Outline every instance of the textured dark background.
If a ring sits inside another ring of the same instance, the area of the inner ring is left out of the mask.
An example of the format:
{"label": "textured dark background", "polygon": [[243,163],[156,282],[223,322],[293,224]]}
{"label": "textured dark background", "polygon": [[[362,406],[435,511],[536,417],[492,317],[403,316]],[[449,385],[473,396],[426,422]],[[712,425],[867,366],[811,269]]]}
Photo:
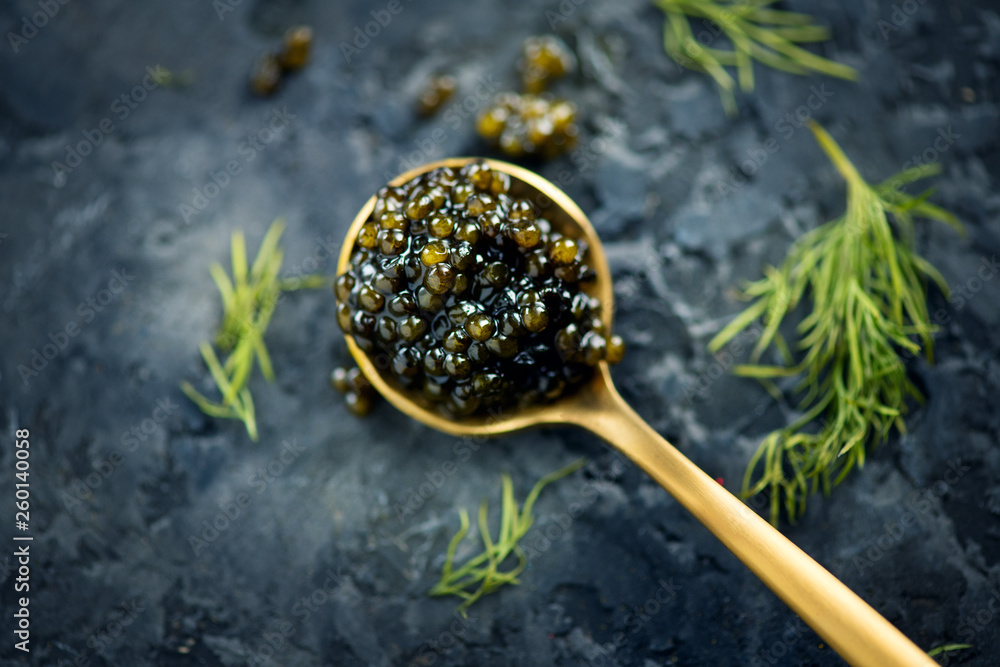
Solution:
{"label": "textured dark background", "polygon": [[[326,383],[327,372],[347,359],[328,290],[294,294],[281,301],[267,339],[279,376],[273,385],[254,377],[262,437],[251,443],[239,423],[206,419],[178,391],[184,378],[208,386],[197,349],[219,323],[220,309],[207,266],[227,261],[230,232],[244,228],[252,253],[273,218],[286,218],[286,270],[333,272],[330,256],[362,202],[388,177],[413,164],[450,155],[491,154],[475,137],[471,115],[485,94],[515,87],[514,59],[524,37],[547,32],[560,3],[409,2],[348,64],[340,48],[387,3],[242,0],[159,2],[70,1],[25,43],[0,43],[0,372],[2,513],[0,662],[45,665],[522,665],[836,665],[841,660],[662,490],[588,434],[555,428],[504,438],[477,448],[414,423],[384,404],[366,421],[352,418]],[[1000,652],[1000,419],[997,406],[1000,279],[986,267],[1000,252],[998,113],[1000,18],[995,2],[790,2],[832,28],[834,40],[818,50],[860,69],[859,84],[758,70],[757,92],[740,98],[740,118],[728,121],[709,78],[673,66],[661,47],[661,14],[646,1],[576,0],[555,27],[580,56],[582,71],[555,87],[581,108],[582,140],[577,152],[539,168],[588,210],[608,245],[621,301],[616,320],[630,350],[614,374],[622,392],[646,420],[733,491],[760,436],[793,414],[705,352],[706,340],[739,308],[731,289],[780,257],[796,234],[843,212],[844,185],[800,121],[810,115],[825,124],[870,181],[881,180],[921,155],[944,163],[934,200],[959,214],[969,231],[965,239],[939,223],[920,223],[919,246],[962,299],[931,293],[931,310],[942,323],[935,365],[914,359],[911,371],[929,398],[911,414],[909,433],[883,447],[829,499],[814,497],[804,520],[784,532],[925,648],[965,640],[976,648],[951,655],[951,664],[994,665]],[[500,472],[511,472],[519,498],[541,476],[583,455],[591,464],[543,494],[528,544],[536,549],[522,583],[478,602],[465,624],[455,622],[453,600],[428,598],[460,508],[498,497]],[[12,649],[14,429],[31,430],[31,659]],[[314,62],[270,100],[250,98],[245,83],[250,63],[298,21],[315,27]],[[428,121],[412,114],[414,95],[429,72],[452,71],[462,84],[453,104]],[[186,87],[157,87],[131,109],[121,102],[156,64],[192,79]],[[202,210],[185,221],[181,208],[233,159],[241,169]],[[108,119],[112,128],[72,172],[57,178],[51,166]],[[37,375],[22,378],[18,370],[72,323],[80,328]],[[21,30],[40,5],[28,0],[3,3],[0,34]],[[266,127],[274,112],[288,113],[269,142],[252,151],[240,144]],[[394,509],[423,484],[429,498],[403,518]],[[250,500],[233,520],[218,519],[237,497]],[[572,502],[586,506],[577,519],[564,520]],[[196,554],[190,536],[212,538]],[[214,520],[226,529],[204,534]]]}

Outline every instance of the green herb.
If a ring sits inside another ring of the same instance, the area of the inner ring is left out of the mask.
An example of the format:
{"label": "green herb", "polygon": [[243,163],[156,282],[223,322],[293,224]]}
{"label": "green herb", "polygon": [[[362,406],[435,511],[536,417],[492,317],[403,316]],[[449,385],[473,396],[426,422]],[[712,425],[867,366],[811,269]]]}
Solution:
{"label": "green herb", "polygon": [[[823,58],[801,48],[796,44],[829,40],[830,36],[828,29],[813,23],[811,15],[767,8],[776,0],[653,0],[666,15],[664,30],[664,47],[668,55],[680,65],[709,74],[716,81],[726,113],[733,117],[737,112],[734,91],[735,81],[725,67],[736,67],[740,89],[748,92],[754,89],[753,61],[794,74],[817,72],[842,79],[856,80],[859,74],[852,67]],[[690,18],[705,19],[728,39],[732,50],[702,45],[692,32]]]}
{"label": "green herb", "polygon": [[[781,503],[792,522],[803,513],[807,496],[821,487],[826,494],[856,466],[864,465],[866,446],[886,441],[893,425],[903,433],[907,397],[922,398],[908,377],[898,351],[916,354],[923,348],[931,361],[934,326],[928,318],[924,280],[929,277],[947,294],[948,288],[940,274],[914,251],[914,216],[940,220],[962,231],[954,215],[928,202],[929,191],[913,198],[896,188],[939,172],[937,163],[908,169],[876,186],[868,185],[831,137],[815,123],[809,123],[816,138],[847,183],[847,208],[844,216],[808,232],[794,243],[780,268],[767,267],[764,278],[746,286],[743,296],[754,301],[708,344],[715,352],[758,318],[764,317],[764,329],[751,356],[754,365],[738,365],[733,372],[762,381],[773,395],[781,397],[772,379],[802,376],[794,391],[804,394],[799,407],[803,414],[789,425],[766,436],[748,465],[743,482],[744,497],[770,490],[771,523],[777,524]],[[786,315],[809,295],[812,311],[797,325],[797,349],[804,353],[800,361],[793,364],[792,354],[778,329]],[[785,366],[756,365],[763,351],[773,344],[783,358]],[[820,420],[817,433],[806,429],[814,420]]]}
{"label": "green herb", "polygon": [[284,255],[278,244],[285,224],[279,219],[272,224],[265,236],[252,267],[248,268],[244,237],[241,231],[233,232],[231,241],[232,281],[219,263],[212,264],[210,271],[221,295],[223,306],[223,321],[214,343],[220,352],[229,354],[225,362],[221,363],[215,349],[206,341],[200,345],[201,354],[222,396],[220,401],[214,402],[202,395],[188,381],[181,384],[182,391],[205,413],[214,417],[242,420],[251,438],[256,441],[258,437],[253,399],[247,385],[255,360],[268,382],[274,379],[273,367],[263,337],[276,305],[283,292],[329,285],[332,279],[321,275],[310,275],[289,279],[278,278]]}
{"label": "green herb", "polygon": [[194,80],[193,71],[187,70],[179,74],[159,65],[156,65],[148,70],[154,82],[159,86],[180,88],[191,84]]}
{"label": "green herb", "polygon": [[[491,593],[506,584],[519,584],[518,576],[524,569],[527,563],[526,556],[518,544],[533,524],[532,509],[540,493],[545,486],[574,472],[587,462],[581,459],[544,477],[533,487],[520,510],[514,498],[511,478],[506,474],[502,475],[502,505],[499,534],[495,543],[491,537],[487,521],[488,506],[485,500],[480,504],[478,519],[479,530],[484,546],[484,551],[467,562],[458,569],[454,569],[455,554],[459,544],[469,531],[469,516],[464,508],[460,510],[461,527],[449,543],[440,581],[428,593],[433,596],[455,595],[464,599],[459,608],[464,616],[468,608],[483,595]],[[501,566],[513,553],[517,558],[518,564],[511,569],[501,570]]]}
{"label": "green herb", "polygon": [[974,647],[970,644],[946,644],[934,648],[928,651],[928,657],[934,657],[943,653],[967,649]]}

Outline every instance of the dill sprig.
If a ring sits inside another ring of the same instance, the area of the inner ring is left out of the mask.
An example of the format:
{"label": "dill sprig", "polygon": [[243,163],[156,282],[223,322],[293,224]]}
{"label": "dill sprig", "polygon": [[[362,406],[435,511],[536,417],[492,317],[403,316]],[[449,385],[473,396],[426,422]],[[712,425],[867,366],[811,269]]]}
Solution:
{"label": "dill sprig", "polygon": [[[519,585],[518,576],[527,565],[527,558],[518,544],[533,524],[532,509],[540,493],[545,486],[576,471],[586,463],[585,458],[579,460],[540,479],[531,490],[520,511],[514,498],[511,477],[506,474],[502,474],[501,514],[499,534],[496,541],[492,540],[487,522],[488,508],[486,499],[479,506],[478,522],[479,530],[485,550],[455,570],[454,565],[456,550],[469,531],[469,514],[464,508],[460,509],[461,527],[449,543],[440,581],[428,592],[432,596],[454,595],[464,599],[459,608],[464,617],[468,608],[482,596],[493,592],[506,584]],[[501,566],[513,553],[519,563],[511,569],[502,570]]]}
{"label": "dill sprig", "polygon": [[[182,391],[206,414],[220,418],[237,419],[243,422],[250,437],[256,442],[258,436],[254,404],[248,384],[255,360],[267,382],[274,379],[273,367],[263,337],[278,301],[284,291],[326,286],[332,279],[322,275],[310,275],[287,279],[277,277],[284,257],[278,242],[285,226],[280,219],[274,221],[265,236],[252,266],[248,268],[244,236],[241,231],[233,232],[231,240],[232,281],[220,264],[214,263],[210,268],[211,275],[220,293],[223,306],[223,321],[215,339],[215,348],[206,341],[200,345],[200,352],[221,394],[221,400],[216,402],[205,397],[186,381],[181,384]],[[224,363],[220,361],[215,349],[228,355]]]}
{"label": "dill sprig", "polygon": [[942,654],[949,653],[954,651],[965,650],[974,647],[970,644],[958,643],[952,643],[939,646],[928,651],[928,657],[935,657]]}
{"label": "dill sprig", "polygon": [[[780,268],[767,267],[764,278],[748,285],[743,295],[754,302],[709,342],[709,350],[716,351],[761,316],[765,327],[751,355],[752,364],[735,366],[734,373],[762,381],[772,394],[780,398],[774,379],[802,376],[793,391],[804,394],[799,405],[802,414],[792,423],[767,435],[750,461],[743,480],[743,496],[748,497],[769,489],[771,523],[777,525],[781,505],[793,522],[804,512],[807,496],[820,488],[827,493],[855,467],[864,465],[866,447],[886,441],[893,426],[903,433],[907,397],[923,399],[907,375],[899,350],[918,355],[922,347],[931,361],[934,327],[927,313],[925,283],[929,277],[947,294],[948,286],[937,270],[915,252],[913,217],[940,220],[962,231],[954,215],[928,202],[930,190],[914,197],[896,188],[940,172],[937,163],[908,169],[878,185],[868,185],[832,138],[818,125],[810,121],[810,129],[847,184],[846,214],[805,234],[793,244]],[[812,310],[798,325],[796,347],[803,355],[798,364],[778,329],[782,321],[808,294]],[[773,344],[786,365],[760,365],[756,363],[764,351]],[[806,429],[817,419],[818,429]]]}
{"label": "dill sprig", "polygon": [[[748,92],[754,89],[753,61],[794,74],[819,73],[855,81],[859,73],[852,67],[826,59],[802,48],[797,44],[829,40],[830,34],[826,28],[815,24],[813,17],[806,14],[767,8],[776,0],[653,0],[666,15],[663,34],[665,50],[672,59],[682,66],[709,74],[716,81],[727,115],[734,116],[737,112],[734,90],[737,80],[742,90]],[[726,36],[732,48],[728,49],[702,45],[695,36],[690,25],[690,18],[707,20]],[[738,72],[736,81],[727,69],[734,66]]]}

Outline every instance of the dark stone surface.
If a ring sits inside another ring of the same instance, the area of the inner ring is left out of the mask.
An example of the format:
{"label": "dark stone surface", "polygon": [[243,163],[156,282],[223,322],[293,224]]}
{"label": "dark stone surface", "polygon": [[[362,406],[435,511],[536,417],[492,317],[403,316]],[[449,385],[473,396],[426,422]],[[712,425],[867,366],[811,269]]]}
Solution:
{"label": "dark stone surface", "polygon": [[[545,11],[559,12],[559,3],[410,3],[348,64],[339,47],[387,3],[237,0],[221,20],[210,2],[68,2],[15,53],[6,36],[0,51],[0,298],[0,399],[2,519],[2,664],[181,665],[400,665],[834,665],[842,662],[671,497],[589,434],[555,428],[504,438],[472,451],[460,440],[428,430],[384,405],[368,420],[353,419],[325,383],[328,370],[346,358],[329,291],[294,294],[282,301],[267,337],[279,380],[253,379],[262,437],[252,444],[238,423],[206,419],[177,388],[184,379],[208,386],[197,349],[218,324],[219,305],[207,266],[227,259],[230,231],[244,228],[252,252],[274,217],[286,218],[286,269],[330,272],[340,239],[366,197],[401,168],[444,156],[482,153],[468,111],[486,94],[514,85],[513,61],[522,38],[550,30]],[[741,117],[727,120],[709,79],[673,66],[661,50],[661,14],[645,1],[579,3],[557,28],[581,57],[582,72],[556,88],[580,103],[584,136],[576,153],[538,167],[590,212],[608,243],[621,301],[616,317],[630,351],[614,375],[624,395],[651,424],[734,491],[759,437],[790,415],[755,385],[722,373],[704,347],[709,336],[739,308],[731,289],[780,257],[795,234],[843,211],[844,185],[795,115],[818,118],[872,181],[889,176],[951,129],[934,200],[960,214],[969,232],[964,239],[938,223],[921,223],[919,245],[956,292],[952,303],[934,291],[930,312],[941,311],[936,364],[911,362],[929,401],[912,412],[908,433],[883,447],[830,498],[814,497],[801,524],[783,530],[924,648],[966,640],[976,648],[951,655],[950,664],[994,665],[1000,652],[1000,438],[999,279],[983,267],[1000,253],[998,110],[1000,15],[984,3],[789,3],[831,26],[835,39],[818,49],[861,70],[859,84],[757,70],[757,91],[740,99]],[[474,605],[466,625],[455,621],[453,601],[427,598],[458,520],[456,510],[499,495],[499,473],[510,471],[520,498],[539,477],[580,456],[591,465],[543,494],[529,543],[538,551],[521,583]],[[13,432],[31,430],[31,657],[13,649]],[[293,22],[308,22],[318,33],[314,62],[270,100],[252,99],[244,90],[249,64]],[[454,103],[432,119],[417,120],[409,109],[424,76],[437,69],[453,71],[462,85]],[[158,87],[130,108],[120,103],[156,64],[193,78],[185,87]],[[51,167],[107,118],[113,127],[71,173],[57,179]],[[232,160],[241,171],[189,221],[179,211]],[[197,555],[189,542],[242,494],[250,501]],[[72,323],[80,328],[37,375],[23,380],[19,370]],[[770,138],[779,148],[726,198],[718,190]],[[19,31],[41,5],[19,0],[0,8],[0,34]],[[416,511],[401,519],[394,508],[428,480],[441,484]],[[259,149],[242,143],[287,111]],[[575,501],[587,509],[567,527],[559,519]]]}

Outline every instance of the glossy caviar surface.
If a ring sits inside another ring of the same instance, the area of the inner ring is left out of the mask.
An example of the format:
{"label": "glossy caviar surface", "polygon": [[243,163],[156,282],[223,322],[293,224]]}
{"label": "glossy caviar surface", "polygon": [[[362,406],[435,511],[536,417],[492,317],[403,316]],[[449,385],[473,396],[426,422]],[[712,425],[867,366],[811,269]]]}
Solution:
{"label": "glossy caviar surface", "polygon": [[477,119],[477,132],[485,139],[497,146],[508,156],[515,157],[530,155],[552,158],[575,147],[578,134],[575,105],[566,100],[553,98],[547,95],[509,93],[500,93]]}
{"label": "glossy caviar surface", "polygon": [[569,48],[563,41],[552,35],[530,37],[525,40],[518,65],[525,91],[534,94],[540,93],[547,89],[551,81],[561,77],[575,69],[576,61]]}
{"label": "glossy caviar surface", "polygon": [[[459,170],[439,168],[398,187],[385,187],[378,193],[374,209],[356,236],[349,269],[335,283],[338,323],[382,373],[452,416],[553,401],[588,378],[599,361],[618,362],[623,352],[622,340],[604,330],[599,302],[580,289],[595,276],[583,260],[585,242],[559,234],[530,201],[510,196],[510,177],[476,161]],[[347,393],[357,382],[344,376],[336,384]]]}
{"label": "glossy caviar surface", "polygon": [[417,100],[417,112],[424,117],[434,114],[447,102],[452,98],[457,88],[457,81],[453,76],[442,74],[432,75],[426,82]]}
{"label": "glossy caviar surface", "polygon": [[276,92],[286,75],[302,69],[309,61],[313,40],[313,30],[307,26],[299,26],[289,29],[285,35],[280,52],[268,52],[261,56],[255,63],[250,76],[250,89],[259,96],[269,96]]}

